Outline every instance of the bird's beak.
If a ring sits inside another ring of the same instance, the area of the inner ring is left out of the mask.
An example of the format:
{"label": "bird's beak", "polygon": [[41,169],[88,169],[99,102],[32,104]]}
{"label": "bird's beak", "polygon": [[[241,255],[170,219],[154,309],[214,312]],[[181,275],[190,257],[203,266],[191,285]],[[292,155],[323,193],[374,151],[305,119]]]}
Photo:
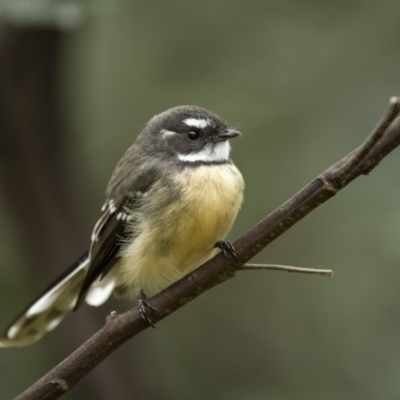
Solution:
{"label": "bird's beak", "polygon": [[241,132],[238,131],[233,129],[227,129],[217,136],[216,141],[225,141],[232,138],[239,136],[241,136]]}

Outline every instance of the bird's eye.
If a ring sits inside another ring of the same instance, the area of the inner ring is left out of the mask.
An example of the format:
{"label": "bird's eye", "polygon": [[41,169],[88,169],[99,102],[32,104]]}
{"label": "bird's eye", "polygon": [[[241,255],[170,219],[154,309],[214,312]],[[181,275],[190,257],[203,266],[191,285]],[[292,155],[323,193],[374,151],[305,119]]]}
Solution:
{"label": "bird's eye", "polygon": [[190,130],[188,133],[188,138],[192,140],[196,140],[198,139],[200,135],[198,131],[194,130]]}

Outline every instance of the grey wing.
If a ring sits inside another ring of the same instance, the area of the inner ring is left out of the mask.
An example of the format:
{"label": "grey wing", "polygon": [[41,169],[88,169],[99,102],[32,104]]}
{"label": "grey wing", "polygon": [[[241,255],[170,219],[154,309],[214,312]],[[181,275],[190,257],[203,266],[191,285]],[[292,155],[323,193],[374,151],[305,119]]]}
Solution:
{"label": "grey wing", "polygon": [[80,288],[79,294],[74,309],[76,310],[82,303],[85,299],[91,305],[100,305],[108,298],[114,288],[116,282],[113,276],[106,277],[118,259],[121,246],[128,238],[133,233],[126,229],[126,224],[130,222],[139,196],[124,198],[120,204],[116,204],[114,200],[108,201],[105,205],[106,208],[97,223],[92,235],[92,241],[89,253],[89,267],[84,280]]}
{"label": "grey wing", "polygon": [[[109,194],[111,197],[102,208],[103,212],[94,229],[92,236],[92,241],[89,253],[89,268],[80,290],[76,304],[74,309],[77,309],[84,300],[91,305],[100,305],[109,297],[116,283],[115,277],[110,272],[115,264],[118,260],[121,247],[124,243],[128,242],[130,238],[135,236],[131,228],[127,229],[127,224],[131,227],[133,224],[133,215],[139,211],[143,194],[147,192],[153,184],[160,176],[157,169],[142,165],[138,173],[129,175],[117,186],[117,190],[113,189]],[[110,183],[109,188],[115,181],[114,175]]]}

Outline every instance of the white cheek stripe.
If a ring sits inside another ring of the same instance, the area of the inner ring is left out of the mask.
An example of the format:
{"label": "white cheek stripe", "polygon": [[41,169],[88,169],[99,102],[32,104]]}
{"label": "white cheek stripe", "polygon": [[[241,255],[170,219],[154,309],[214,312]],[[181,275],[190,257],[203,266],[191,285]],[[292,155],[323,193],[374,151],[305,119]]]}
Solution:
{"label": "white cheek stripe", "polygon": [[213,145],[206,145],[203,150],[197,153],[192,153],[185,155],[177,153],[179,160],[189,162],[220,162],[229,160],[230,150],[230,145],[228,141],[224,141]]}
{"label": "white cheek stripe", "polygon": [[204,128],[210,125],[211,121],[208,119],[200,119],[192,118],[188,118],[182,121],[182,122],[189,126],[197,128]]}
{"label": "white cheek stripe", "polygon": [[166,138],[172,136],[176,134],[176,132],[171,131],[163,129],[162,128],[161,133],[164,140]]}

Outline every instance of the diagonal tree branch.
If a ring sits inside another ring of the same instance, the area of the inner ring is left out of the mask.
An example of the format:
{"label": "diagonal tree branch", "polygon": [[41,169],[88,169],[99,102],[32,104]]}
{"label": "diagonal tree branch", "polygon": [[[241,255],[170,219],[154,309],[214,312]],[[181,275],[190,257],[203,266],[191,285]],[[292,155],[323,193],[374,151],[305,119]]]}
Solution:
{"label": "diagonal tree branch", "polygon": [[[238,259],[231,257],[227,258],[221,253],[185,277],[151,299],[151,303],[159,311],[152,313],[152,320],[156,323],[211,288],[233,277],[243,264],[316,208],[329,199],[358,176],[369,173],[386,156],[400,144],[400,118],[395,119],[400,110],[400,100],[392,97],[389,109],[377,127],[362,145],[327,170],[252,228],[234,243]],[[52,370],[19,396],[15,400],[48,400],[57,399],[127,340],[149,327],[141,318],[136,307],[123,314],[112,313],[107,319],[106,325],[102,328],[73,353]]]}

